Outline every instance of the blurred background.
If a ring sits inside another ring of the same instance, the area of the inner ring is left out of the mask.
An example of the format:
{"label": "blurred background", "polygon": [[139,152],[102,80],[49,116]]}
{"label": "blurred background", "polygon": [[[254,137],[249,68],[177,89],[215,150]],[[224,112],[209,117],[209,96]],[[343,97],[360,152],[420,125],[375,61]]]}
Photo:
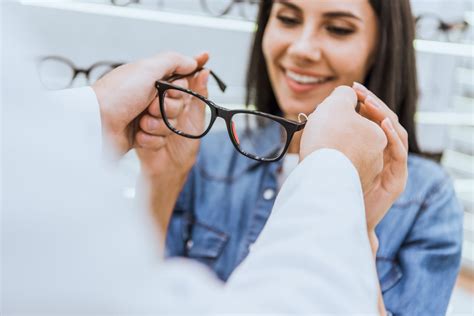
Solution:
{"label": "blurred background", "polygon": [[[13,1],[19,18],[7,25],[2,18],[2,67],[11,67],[15,64],[13,48],[7,53],[4,33],[26,24],[30,24],[28,38],[31,42],[25,54],[35,63],[39,80],[44,88],[52,90],[89,85],[118,65],[157,53],[164,50],[173,50],[190,55],[209,50],[211,57],[209,65],[228,85],[228,89],[224,95],[214,86],[210,86],[210,94],[217,103],[227,108],[242,107],[244,100],[244,81],[248,56],[255,25],[254,21],[258,5],[258,0],[237,1],[227,0],[137,0]],[[472,0],[411,0],[417,27],[417,39],[414,44],[417,52],[420,98],[416,119],[421,150],[444,166],[453,177],[457,194],[465,210],[463,268],[448,313],[452,315],[474,315],[474,101],[474,5]],[[132,151],[122,162],[121,170],[129,179],[129,186],[122,188],[125,198],[133,199],[138,164]],[[14,91],[2,94],[3,103],[8,102]],[[91,69],[87,77],[83,71]]]}

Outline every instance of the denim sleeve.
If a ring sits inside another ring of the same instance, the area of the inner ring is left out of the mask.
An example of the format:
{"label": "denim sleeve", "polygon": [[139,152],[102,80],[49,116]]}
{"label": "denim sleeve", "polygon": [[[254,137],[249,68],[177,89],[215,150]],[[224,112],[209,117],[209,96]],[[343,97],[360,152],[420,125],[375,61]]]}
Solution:
{"label": "denim sleeve", "polygon": [[432,187],[423,202],[412,228],[400,249],[398,257],[403,276],[397,284],[384,293],[384,300],[387,310],[396,315],[445,315],[454,285],[460,268],[463,228],[462,229],[463,211],[456,197],[452,183],[447,176],[442,182]]}

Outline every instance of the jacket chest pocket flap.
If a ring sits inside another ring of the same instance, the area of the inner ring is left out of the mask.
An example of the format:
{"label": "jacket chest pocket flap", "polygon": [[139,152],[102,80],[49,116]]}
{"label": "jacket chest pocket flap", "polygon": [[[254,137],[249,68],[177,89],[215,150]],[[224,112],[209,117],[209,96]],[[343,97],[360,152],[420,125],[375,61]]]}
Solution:
{"label": "jacket chest pocket flap", "polygon": [[191,236],[187,243],[187,253],[189,257],[214,259],[218,257],[222,252],[229,238],[228,234],[227,234],[205,224],[196,221],[192,225]]}
{"label": "jacket chest pocket flap", "polygon": [[388,290],[397,284],[403,275],[402,271],[398,263],[394,260],[389,259],[385,258],[381,258],[377,257],[376,265],[380,283],[381,291],[384,292]]}

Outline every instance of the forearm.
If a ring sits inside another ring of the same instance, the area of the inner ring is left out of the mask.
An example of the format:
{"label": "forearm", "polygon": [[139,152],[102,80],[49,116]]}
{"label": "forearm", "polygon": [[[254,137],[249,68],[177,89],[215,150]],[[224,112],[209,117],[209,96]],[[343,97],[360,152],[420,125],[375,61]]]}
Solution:
{"label": "forearm", "polygon": [[182,189],[186,181],[187,174],[175,172],[168,172],[157,176],[152,176],[142,175],[140,186],[141,186],[140,191],[150,211],[151,211],[157,227],[164,240],[166,236],[168,225],[177,200]]}

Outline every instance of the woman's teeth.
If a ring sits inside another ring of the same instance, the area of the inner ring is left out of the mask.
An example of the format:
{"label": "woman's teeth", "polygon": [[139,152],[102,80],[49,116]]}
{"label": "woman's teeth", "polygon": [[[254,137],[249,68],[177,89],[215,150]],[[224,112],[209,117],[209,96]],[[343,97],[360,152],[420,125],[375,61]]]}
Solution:
{"label": "woman's teeth", "polygon": [[291,79],[301,84],[310,84],[323,83],[329,80],[331,78],[325,77],[317,77],[302,75],[295,73],[291,71],[287,70],[286,75]]}

